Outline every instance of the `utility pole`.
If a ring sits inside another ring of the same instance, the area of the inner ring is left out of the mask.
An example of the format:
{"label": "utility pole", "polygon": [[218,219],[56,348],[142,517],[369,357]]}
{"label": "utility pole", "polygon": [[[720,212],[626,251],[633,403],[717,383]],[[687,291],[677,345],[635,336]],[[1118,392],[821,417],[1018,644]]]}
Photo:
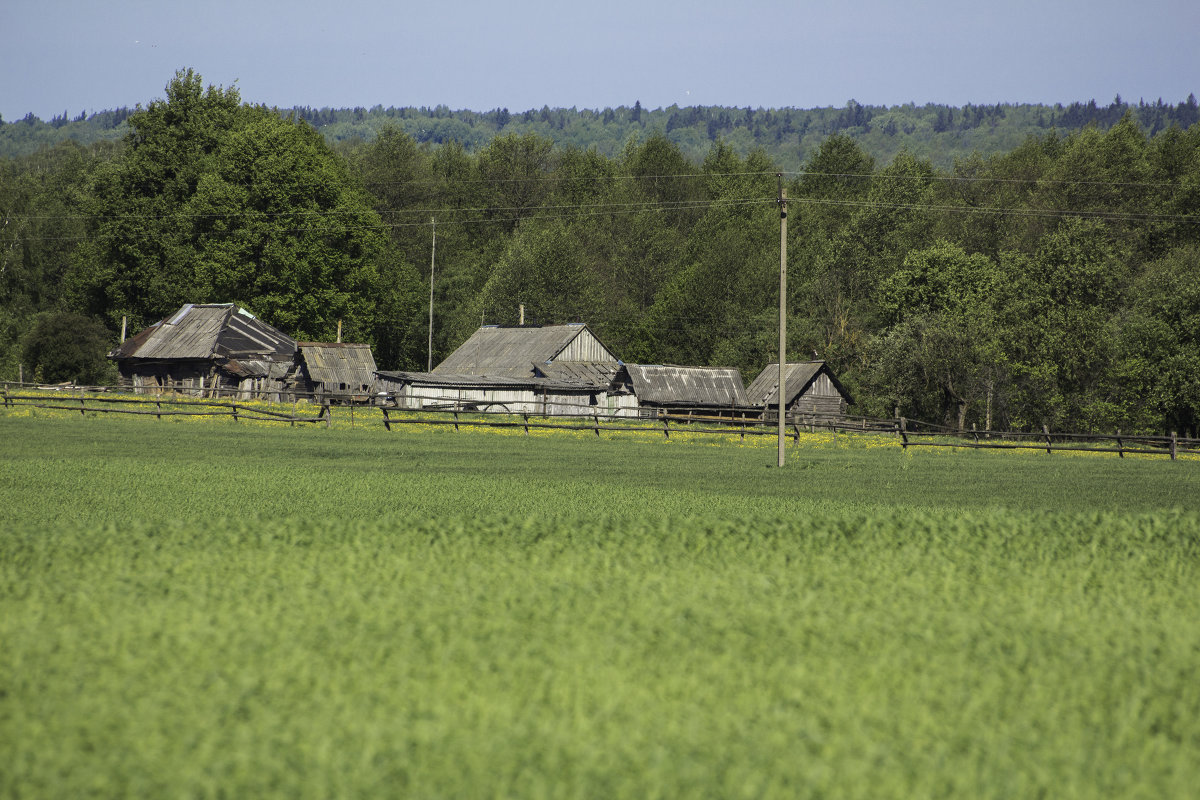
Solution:
{"label": "utility pole", "polygon": [[429,307],[428,342],[427,357],[427,372],[432,372],[432,339],[433,317],[434,289],[434,278],[436,247],[436,218],[431,216],[432,236],[431,261],[431,273]]}
{"label": "utility pole", "polygon": [[780,285],[779,308],[779,365],[778,388],[778,467],[783,467],[785,462],[785,417],[786,395],[785,386],[786,378],[786,291],[787,229],[787,206],[786,191],[782,183],[782,173],[778,173],[780,218]]}

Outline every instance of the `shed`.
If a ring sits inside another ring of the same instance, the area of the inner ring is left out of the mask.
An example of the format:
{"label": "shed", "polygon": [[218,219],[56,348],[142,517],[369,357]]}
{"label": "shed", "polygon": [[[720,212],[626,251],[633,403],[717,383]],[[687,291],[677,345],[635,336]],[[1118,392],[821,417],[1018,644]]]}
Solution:
{"label": "shed", "polygon": [[443,361],[433,369],[433,374],[526,378],[534,377],[534,367],[559,362],[591,362],[618,363],[617,357],[595,337],[585,324],[574,324],[543,326],[484,326],[479,329]]}
{"label": "shed", "polygon": [[[853,404],[852,398],[833,373],[825,361],[787,363],[785,374],[786,399],[785,404],[788,414],[796,413],[830,417],[845,415],[848,406]],[[764,409],[767,414],[778,407],[779,369],[777,362],[766,366],[745,391],[750,404]]]}
{"label": "shed", "polygon": [[299,342],[295,369],[291,379],[298,393],[310,394],[317,402],[328,401],[368,400],[374,392],[376,367],[370,346],[366,344]]}
{"label": "shed", "polygon": [[248,310],[229,304],[186,304],[173,314],[143,330],[109,353],[108,357],[117,363],[121,384],[139,393],[174,391],[200,396],[231,391],[241,398],[256,397],[280,399],[285,377],[293,367],[297,344],[292,338],[258,319]]}
{"label": "shed", "polygon": [[641,409],[667,409],[728,410],[743,409],[748,405],[740,372],[734,368],[689,367],[669,365],[637,365],[629,364],[624,367],[629,377],[631,387]]}

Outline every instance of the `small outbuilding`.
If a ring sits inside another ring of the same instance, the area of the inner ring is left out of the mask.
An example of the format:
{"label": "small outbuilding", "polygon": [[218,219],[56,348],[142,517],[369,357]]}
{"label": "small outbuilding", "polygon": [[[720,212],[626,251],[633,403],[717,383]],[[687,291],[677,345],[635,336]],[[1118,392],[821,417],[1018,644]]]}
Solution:
{"label": "small outbuilding", "polygon": [[748,405],[740,372],[734,368],[689,367],[669,365],[641,365],[628,364],[623,367],[629,379],[629,386],[643,415],[656,413],[659,409],[672,411],[693,410],[717,413],[743,411]]}
{"label": "small outbuilding", "polygon": [[[785,368],[786,409],[789,416],[794,414],[809,415],[820,417],[843,417],[854,400],[837,379],[825,361],[809,361],[805,362],[789,362]],[[779,400],[779,369],[778,362],[767,365],[745,390],[749,404],[764,410],[764,416],[776,417]]]}
{"label": "small outbuilding", "polygon": [[121,384],[137,393],[176,392],[198,396],[231,395],[242,398],[281,399],[286,377],[294,366],[297,343],[292,338],[258,319],[249,311],[230,304],[186,304],[173,314],[143,330],[109,353],[108,357],[117,363]]}
{"label": "small outbuilding", "polygon": [[369,344],[299,342],[295,368],[290,377],[290,381],[297,395],[310,397],[316,402],[365,402],[375,393],[376,366]]}

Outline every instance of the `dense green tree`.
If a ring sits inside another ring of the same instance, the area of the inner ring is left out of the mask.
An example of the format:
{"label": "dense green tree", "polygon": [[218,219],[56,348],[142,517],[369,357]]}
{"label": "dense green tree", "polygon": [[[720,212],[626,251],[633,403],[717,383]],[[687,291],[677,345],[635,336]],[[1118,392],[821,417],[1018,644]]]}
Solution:
{"label": "dense green tree", "polygon": [[[446,108],[273,111],[244,104],[234,89],[203,88],[198,76],[182,71],[162,99],[131,113],[124,142],[85,149],[51,138],[84,120],[22,121],[0,126],[0,143],[35,142],[25,155],[0,161],[0,376],[13,378],[36,314],[72,308],[104,320],[112,331],[125,314],[135,329],[186,302],[237,300],[292,334],[326,339],[343,319],[346,337],[369,340],[382,367],[424,367],[435,218],[434,357],[436,363],[482,322],[514,322],[522,302],[529,322],[585,321],[627,361],[737,365],[749,376],[776,357],[778,254],[777,177],[783,168],[789,193],[789,352],[792,358],[824,357],[869,414],[903,413],[952,425],[1067,429],[1192,430],[1197,412],[1192,295],[1200,202],[1200,131],[1189,105],[972,106],[959,110],[935,105],[790,111],[708,108],[643,109],[637,125],[626,108],[597,112],[551,109],[518,114],[453,112]],[[324,139],[299,119],[324,126]]]}
{"label": "dense green tree", "polygon": [[289,122],[266,108],[243,105],[236,90],[202,86],[200,75],[183,70],[166,86],[166,97],[131,115],[125,152],[95,179],[91,238],[77,253],[68,288],[75,308],[114,321],[127,314],[135,327],[151,322],[185,302],[238,302],[253,308],[263,319],[300,338],[331,338],[341,318],[357,331],[379,331],[374,293],[379,284],[378,264],[385,242],[380,221],[364,194],[318,134],[305,124]]}
{"label": "dense green tree", "polygon": [[1200,247],[1190,244],[1147,266],[1131,288],[1129,305],[1120,324],[1119,388],[1127,419],[1138,428],[1154,432],[1177,431],[1185,435],[1200,436]]}
{"label": "dense green tree", "polygon": [[585,322],[594,317],[601,304],[601,295],[593,272],[589,267],[589,256],[564,220],[554,220],[547,222],[530,222],[521,227],[496,265],[477,302],[480,312],[490,323],[517,324],[520,307],[524,306],[525,324],[554,324],[573,321]]}
{"label": "dense green tree", "polygon": [[996,388],[1007,376],[1008,366],[998,334],[997,315],[1002,280],[996,264],[982,254],[969,255],[958,246],[943,240],[926,249],[910,252],[900,269],[883,283],[879,308],[890,324],[871,341],[869,385],[874,391],[877,413],[888,414],[890,405],[902,408],[908,415],[964,428],[968,411],[973,409],[981,427],[992,427]]}
{"label": "dense green tree", "polygon": [[1012,358],[1014,425],[1035,428],[1044,423],[1056,428],[1107,429],[1115,428],[1123,412],[1111,402],[1117,391],[1112,383],[1116,341],[1112,325],[1129,272],[1114,246],[1107,228],[1095,220],[1068,219],[1053,233],[1043,238],[1037,254],[1006,274],[1011,287],[1001,322]]}
{"label": "dense green tree", "polygon": [[41,380],[52,383],[71,382],[88,385],[107,385],[112,383],[115,376],[115,370],[106,353],[117,344],[110,332],[98,321],[85,316],[69,312],[48,312],[38,316],[22,342],[22,357],[27,376],[39,375]]}

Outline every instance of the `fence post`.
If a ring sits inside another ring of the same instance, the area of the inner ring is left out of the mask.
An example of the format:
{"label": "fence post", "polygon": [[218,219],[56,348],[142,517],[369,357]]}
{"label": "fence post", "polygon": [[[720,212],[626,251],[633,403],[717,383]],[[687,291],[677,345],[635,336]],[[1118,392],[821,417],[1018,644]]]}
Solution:
{"label": "fence post", "polygon": [[[527,436],[529,435],[529,426],[528,422],[529,416],[527,412],[523,414],[524,426],[524,435]],[[456,429],[457,431],[457,424]],[[456,416],[457,419],[457,413]]]}
{"label": "fence post", "polygon": [[663,427],[664,435],[665,439],[669,439],[669,420],[667,414],[663,412],[662,420],[663,418]]}
{"label": "fence post", "polygon": [[906,418],[900,417],[898,420],[897,430],[902,440],[902,449],[906,450],[908,443],[906,428]]}
{"label": "fence post", "polygon": [[326,427],[327,429],[331,428],[331,421],[332,413],[331,404],[327,401],[323,403],[322,412],[325,417]]}
{"label": "fence post", "polygon": [[232,414],[234,422],[239,422],[236,401],[232,405]]}
{"label": "fence post", "polygon": [[157,412],[156,415],[157,420],[161,421],[161,400],[157,400],[156,403]]}
{"label": "fence post", "polygon": [[383,414],[385,430],[391,432],[390,423],[389,412],[386,406],[381,406],[381,410]]}
{"label": "fence post", "polygon": [[600,432],[598,414],[598,408],[593,408],[594,425],[594,429],[596,437],[600,439]]}
{"label": "fence post", "polygon": [[1046,451],[1049,455],[1051,452],[1051,439],[1047,424],[1043,424],[1043,433],[1046,440],[1047,447]]}
{"label": "fence post", "polygon": [[[454,410],[452,411],[454,423],[454,429],[457,433],[460,430],[459,425],[459,412],[456,405]],[[528,428],[526,424],[526,434],[528,433]],[[526,423],[528,418],[526,414]]]}
{"label": "fence post", "polygon": [[798,445],[799,439],[799,433],[800,435],[799,427],[797,423],[793,423],[792,427],[794,432],[794,444]]}
{"label": "fence post", "polygon": [[1116,440],[1118,447],[1118,452],[1119,458],[1124,458],[1123,444],[1120,429],[1117,429],[1116,436]]}
{"label": "fence post", "polygon": [[1170,457],[1172,461],[1176,460],[1177,454],[1177,432],[1172,430],[1170,445]]}
{"label": "fence post", "polygon": [[85,400],[83,396],[82,391],[79,398],[81,416],[86,416],[85,411]]}

